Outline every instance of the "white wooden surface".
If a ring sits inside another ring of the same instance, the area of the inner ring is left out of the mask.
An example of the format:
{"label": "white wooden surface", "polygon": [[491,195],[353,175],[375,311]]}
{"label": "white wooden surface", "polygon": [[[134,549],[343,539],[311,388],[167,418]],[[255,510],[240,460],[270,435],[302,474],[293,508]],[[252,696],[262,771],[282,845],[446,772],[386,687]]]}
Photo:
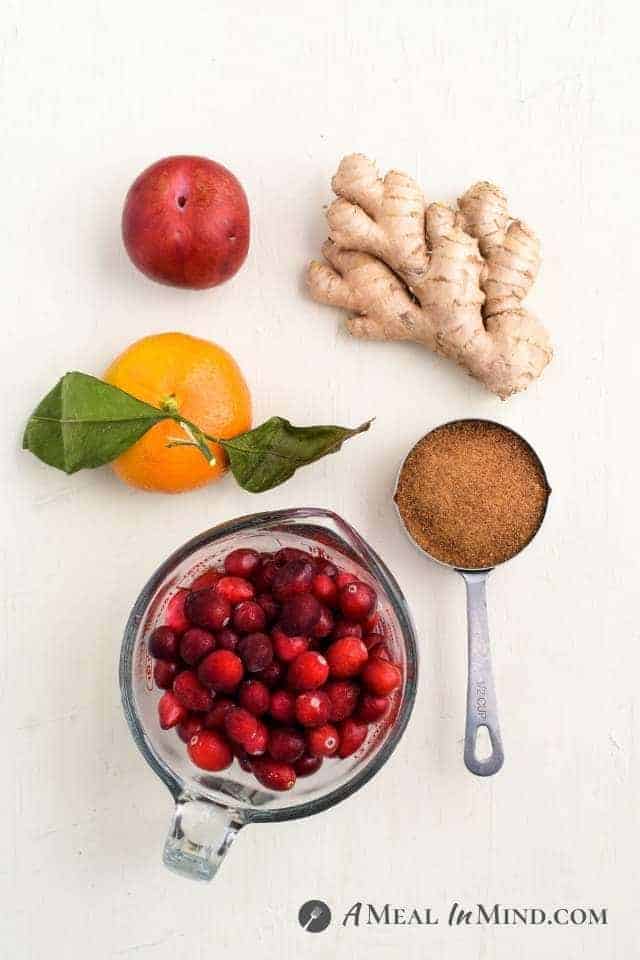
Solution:
{"label": "white wooden surface", "polygon": [[[0,706],[3,724],[0,955],[15,960],[61,956],[68,960],[276,957],[445,957],[449,960],[631,959],[638,946],[638,578],[637,383],[640,365],[636,274],[640,229],[637,10],[630,2],[446,3],[139,2],[85,0],[64,4],[9,0],[2,12],[2,220],[3,426],[2,433],[3,595]],[[253,510],[304,504],[330,505],[357,526],[383,554],[406,590],[420,634],[422,670],[419,700],[403,745],[375,782],[342,806],[311,820],[245,830],[213,886],[191,885],[164,872],[158,858],[170,811],[169,797],[137,754],[121,716],[116,670],[122,625],[141,584],[167,552],[212,523]],[[553,332],[558,356],[539,386],[505,405],[417,347],[357,343],[339,331],[339,315],[306,299],[300,275],[320,245],[330,176],[342,154],[355,150],[417,175],[431,198],[452,199],[477,178],[493,178],[544,239],[544,266],[531,301]],[[258,420],[276,412],[300,422],[377,420],[371,434],[260,498],[223,484],[172,500],[121,487],[107,469],[66,478],[19,451],[21,427],[35,403],[67,368],[99,373],[131,339],[174,328],[214,339],[233,351],[250,381]],[[507,765],[490,783],[468,776],[461,763],[465,662],[463,590],[460,580],[419,560],[397,527],[389,498],[397,465],[411,443],[429,426],[464,414],[494,417],[521,430],[540,449],[554,489],[550,514],[535,547],[493,577],[491,611]],[[248,189],[254,238],[246,267],[219,290],[192,294],[151,284],[131,268],[119,240],[119,210],[129,182],[148,162],[174,152],[206,153],[230,166]],[[609,907],[608,927],[447,929],[443,915],[452,900],[516,905]],[[356,901],[431,906],[443,916],[438,928],[339,928],[311,937],[295,921],[301,902],[323,897],[338,915]]]}

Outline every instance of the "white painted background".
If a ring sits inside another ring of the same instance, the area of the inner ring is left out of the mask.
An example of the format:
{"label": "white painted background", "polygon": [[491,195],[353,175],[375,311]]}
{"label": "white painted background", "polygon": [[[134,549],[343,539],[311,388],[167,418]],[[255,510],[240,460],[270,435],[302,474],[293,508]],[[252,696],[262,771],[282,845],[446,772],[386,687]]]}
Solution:
{"label": "white painted background", "polygon": [[[8,0],[1,15],[3,429],[1,710],[3,745],[0,955],[11,960],[119,960],[402,957],[456,960],[632,960],[639,940],[638,622],[635,610],[639,563],[637,388],[640,346],[636,275],[640,228],[637,8],[629,2],[476,3],[162,2]],[[314,820],[250,828],[241,834],[217,881],[205,888],[174,878],[159,864],[170,798],[134,749],[121,715],[116,670],[122,625],[140,586],[162,558],[194,533],[229,517],[260,509],[310,504],[334,507],[381,551],[407,593],[420,634],[422,673],[418,704],[401,748],[363,792]],[[337,161],[355,149],[418,176],[430,198],[452,200],[475,179],[492,178],[508,192],[514,213],[532,222],[543,240],[545,262],[531,302],[553,332],[558,356],[539,386],[503,405],[452,368],[416,347],[357,343],[339,331],[339,315],[306,299],[300,275],[324,236],[322,210]],[[20,431],[33,406],[67,368],[99,373],[129,341],[145,334],[176,329],[217,340],[235,354],[252,387],[258,421],[276,412],[300,422],[356,422],[377,415],[372,433],[271,493],[257,497],[238,491],[231,481],[174,499],[127,490],[105,469],[66,478],[19,451]],[[397,465],[414,440],[434,424],[467,414],[495,417],[520,430],[539,448],[554,489],[550,513],[535,547],[492,579],[491,612],[507,764],[490,783],[474,779],[462,766],[465,648],[462,582],[420,560],[397,527],[389,498]],[[207,154],[229,165],[248,189],[253,219],[253,245],[242,273],[219,290],[191,293],[153,285],[130,266],[119,240],[120,203],[131,180],[148,162],[177,151]],[[340,929],[311,937],[295,921],[301,901],[322,897],[339,913],[356,900],[431,905],[444,915],[450,902],[609,907],[610,926],[575,929]]]}

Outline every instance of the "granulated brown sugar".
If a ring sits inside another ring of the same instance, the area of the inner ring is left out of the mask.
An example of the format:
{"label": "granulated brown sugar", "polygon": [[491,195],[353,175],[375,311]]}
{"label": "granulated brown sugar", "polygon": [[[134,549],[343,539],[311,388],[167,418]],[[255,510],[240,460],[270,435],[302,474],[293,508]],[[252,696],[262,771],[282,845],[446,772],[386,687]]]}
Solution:
{"label": "granulated brown sugar", "polygon": [[402,467],[394,499],[410,536],[432,557],[459,568],[476,569],[491,567],[514,556],[530,541],[540,527],[550,491],[538,459],[526,442],[504,426],[480,420],[465,420],[444,425],[428,434],[411,450]]}

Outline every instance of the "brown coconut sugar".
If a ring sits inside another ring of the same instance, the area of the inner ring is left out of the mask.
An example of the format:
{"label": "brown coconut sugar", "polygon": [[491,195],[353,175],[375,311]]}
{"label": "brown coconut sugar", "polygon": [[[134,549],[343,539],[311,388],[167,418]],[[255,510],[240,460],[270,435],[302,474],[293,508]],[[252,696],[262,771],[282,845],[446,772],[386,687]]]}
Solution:
{"label": "brown coconut sugar", "polygon": [[446,424],[429,433],[414,446],[404,462],[397,485],[395,500],[404,523],[412,538],[432,557],[459,568],[478,569],[491,567],[513,557],[533,538],[543,519],[550,491],[539,459],[526,442],[510,430],[495,423],[479,420],[464,420]]}

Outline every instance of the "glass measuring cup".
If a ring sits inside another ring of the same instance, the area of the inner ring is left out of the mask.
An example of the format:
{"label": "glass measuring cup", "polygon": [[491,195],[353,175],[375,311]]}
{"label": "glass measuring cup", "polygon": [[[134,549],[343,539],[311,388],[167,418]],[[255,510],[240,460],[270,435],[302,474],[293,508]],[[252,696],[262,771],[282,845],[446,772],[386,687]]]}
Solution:
{"label": "glass measuring cup", "polygon": [[[347,798],[364,784],[384,765],[399,741],[414,705],[417,677],[417,657],[415,633],[406,602],[393,575],[364,539],[338,515],[323,509],[301,508],[249,515],[221,524],[195,537],[170,556],[151,577],[134,604],[125,629],[120,658],[120,685],[124,712],[135,743],[157,776],[165,783],[174,798],[175,809],[163,856],[164,864],[177,873],[199,880],[211,880],[240,828],[250,823],[287,820],[317,813]],[[171,596],[194,580],[202,570],[237,547],[251,547],[265,552],[287,547],[297,547],[322,556],[354,572],[377,591],[379,611],[386,624],[386,642],[403,675],[402,687],[394,693],[390,710],[377,727],[373,725],[364,744],[351,758],[325,761],[317,774],[299,779],[293,789],[285,793],[272,792],[258,784],[254,777],[235,764],[220,774],[211,774],[194,767],[174,730],[161,731],[157,719],[157,704],[161,691],[154,688],[152,662],[147,649],[147,638],[161,619]]]}
{"label": "glass measuring cup", "polygon": [[[500,770],[504,762],[504,752],[500,728],[491,657],[487,602],[487,580],[495,566],[483,568],[462,568],[447,563],[433,556],[415,540],[408,529],[398,508],[394,494],[397,513],[406,535],[418,550],[434,562],[454,570],[464,579],[466,591],[468,648],[468,667],[464,748],[464,762],[468,770],[478,776],[491,776]],[[458,424],[489,424],[510,433],[526,446],[538,467],[546,487],[546,496],[543,509],[536,528],[527,542],[499,565],[521,553],[536,535],[545,517],[550,490],[545,470],[537,454],[530,444],[515,431],[497,422],[476,418],[443,423],[427,433],[425,437],[443,428]],[[483,732],[489,737],[490,751],[487,756],[479,757],[479,738]],[[396,482],[396,492],[405,462],[406,457],[400,468]]]}

